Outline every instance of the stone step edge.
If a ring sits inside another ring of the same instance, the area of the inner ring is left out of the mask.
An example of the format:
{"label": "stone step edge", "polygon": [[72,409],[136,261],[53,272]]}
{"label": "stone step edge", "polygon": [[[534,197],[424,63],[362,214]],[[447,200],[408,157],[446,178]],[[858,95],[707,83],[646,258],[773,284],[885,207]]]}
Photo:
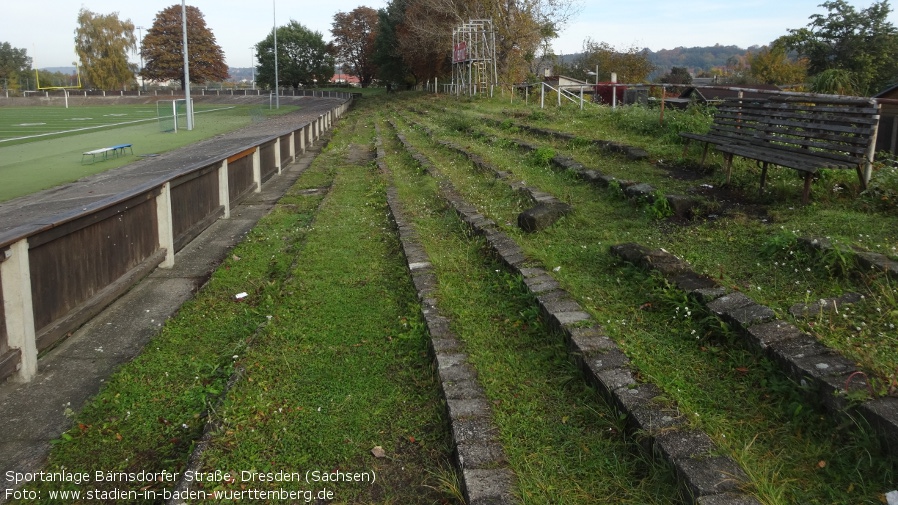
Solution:
{"label": "stone step edge", "polygon": [[810,386],[810,399],[820,402],[833,415],[846,415],[846,410],[856,412],[875,430],[891,453],[898,452],[898,398],[888,396],[869,399],[858,405],[852,405],[845,393],[866,391],[870,388],[866,373],[858,364],[820,342],[814,337],[788,322],[777,319],[773,310],[756,302],[743,293],[725,288],[709,277],[694,272],[688,263],[663,249],[653,250],[635,243],[612,245],[610,253],[626,261],[649,270],[656,270],[692,299],[735,328],[744,339],[748,348],[769,358],[777,364],[783,373],[798,384]]}
{"label": "stone step edge", "polygon": [[[431,338],[430,348],[435,364],[452,436],[454,461],[466,503],[473,505],[508,505],[520,503],[515,494],[516,478],[509,466],[494,423],[490,406],[478,381],[476,370],[470,365],[462,343],[450,328],[450,320],[441,314],[435,296],[437,279],[428,255],[421,245],[415,227],[406,219],[395,185],[390,185],[386,191],[390,218],[397,230],[410,277],[415,287],[421,306],[421,313]],[[385,158],[386,154],[379,140],[380,134],[378,130],[377,163],[381,172],[390,173]]]}
{"label": "stone step edge", "polygon": [[[562,217],[570,214],[573,210],[570,205],[559,200],[553,195],[538,188],[527,185],[525,181],[517,181],[511,180],[512,174],[499,170],[480,156],[469,152],[461,146],[446,140],[434,140],[438,145],[462,155],[478,169],[490,173],[496,178],[504,182],[512,190],[528,199],[534,207],[521,212],[518,216],[518,227],[527,232],[536,232],[549,227]],[[435,137],[433,130],[417,122],[409,121],[414,126],[421,129],[431,137]],[[396,134],[405,145],[407,142],[405,136],[401,133]],[[394,122],[390,121],[391,126],[398,131]],[[423,155],[417,154],[416,161],[421,162],[418,158]]]}
{"label": "stone step edge", "polygon": [[[660,406],[653,400],[663,392],[653,384],[639,381],[629,366],[629,360],[613,341],[604,335],[600,327],[558,283],[548,272],[541,268],[527,267],[528,261],[519,245],[498,229],[494,222],[478,213],[477,209],[463,200],[448,181],[441,181],[441,190],[458,215],[474,232],[484,236],[490,247],[512,271],[522,276],[531,293],[536,295],[543,317],[549,325],[565,335],[571,356],[583,372],[587,379],[608,402],[627,416],[628,431],[642,440],[644,450],[673,465],[683,498],[697,505],[760,505],[757,500],[739,489],[749,479],[738,463],[726,456],[706,433],[700,430],[682,428],[686,421],[674,406]],[[404,146],[429,174],[437,170],[428,159],[416,151],[412,145],[403,142]]]}

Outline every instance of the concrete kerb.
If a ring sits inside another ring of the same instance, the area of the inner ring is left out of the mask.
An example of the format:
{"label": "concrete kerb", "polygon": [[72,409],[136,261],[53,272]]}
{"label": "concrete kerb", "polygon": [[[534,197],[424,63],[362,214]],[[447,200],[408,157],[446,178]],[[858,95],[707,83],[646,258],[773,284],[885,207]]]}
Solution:
{"label": "concrete kerb", "polygon": [[[857,413],[874,429],[891,453],[898,452],[898,397],[881,397],[869,399],[855,406],[848,399],[848,393],[871,394],[867,373],[856,363],[818,341],[815,337],[802,331],[790,323],[778,319],[770,308],[760,305],[743,293],[730,291],[715,284],[713,287],[705,287],[693,289],[678,287],[716,316],[732,325],[744,337],[744,345],[749,349],[766,355],[789,377],[809,392],[809,399],[820,403],[834,416],[843,416]],[[642,245],[629,243],[611,247],[611,253],[626,261],[648,269],[655,268],[652,259],[667,256],[666,263],[683,262],[664,250],[650,251]],[[809,246],[817,247],[820,242],[814,243],[808,242]],[[692,272],[696,278],[700,275]]]}
{"label": "concrete kerb", "polygon": [[[675,406],[659,405],[655,400],[660,390],[654,385],[637,381],[628,364],[628,359],[581,307],[565,303],[560,312],[552,312],[548,302],[540,309],[549,315],[547,322],[565,335],[572,358],[582,371],[587,379],[609,403],[627,416],[627,428],[641,440],[651,455],[661,455],[663,460],[673,465],[679,479],[681,496],[691,503],[699,503],[698,499],[716,497],[717,501],[708,503],[760,503],[752,497],[738,491],[739,487],[747,481],[747,476],[732,458],[719,456],[720,451],[705,434],[703,439],[695,434],[695,430],[683,431],[689,435],[681,437],[677,457],[667,457],[675,451],[665,451],[663,444],[669,444],[669,439],[657,437],[680,429],[685,420],[677,414]],[[493,252],[514,272],[522,276],[531,293],[538,296],[545,294],[559,300],[565,297],[572,300],[551,275],[543,269],[530,266],[515,242],[490,223],[488,230],[473,224],[484,222],[476,209],[462,199],[446,180],[441,185],[443,196],[475,234],[485,236]],[[425,157],[425,170],[437,176],[433,167]],[[414,155],[414,147],[400,137],[405,148]],[[702,441],[690,446],[688,440]]]}
{"label": "concrete kerb", "polygon": [[[462,344],[450,328],[448,318],[441,315],[435,299],[431,297],[437,280],[428,256],[418,241],[416,232],[406,219],[395,186],[387,188],[387,201],[391,218],[399,234],[410,275],[415,285],[422,304],[422,313],[431,336],[431,350],[438,374],[453,441],[455,464],[466,501],[470,505],[500,505],[520,503],[514,492],[516,479],[510,468],[493,423],[491,409],[473,367],[469,364]],[[384,158],[385,154],[378,139],[377,162],[382,171],[390,173]]]}

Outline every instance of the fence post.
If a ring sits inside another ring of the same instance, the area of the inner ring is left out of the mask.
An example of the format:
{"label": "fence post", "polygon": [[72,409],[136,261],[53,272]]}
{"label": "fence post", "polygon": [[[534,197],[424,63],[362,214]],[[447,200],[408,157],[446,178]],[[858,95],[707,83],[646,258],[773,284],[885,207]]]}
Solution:
{"label": "fence post", "polygon": [[166,182],[161,187],[160,193],[156,198],[156,202],[158,237],[159,247],[166,250],[166,257],[160,265],[161,268],[172,268],[174,265],[174,259],[175,253],[172,210],[171,205],[171,182]]}
{"label": "fence post", "polygon": [[305,153],[306,148],[306,144],[307,126],[303,126],[300,131],[300,153]]}
{"label": "fence post", "polygon": [[277,168],[277,173],[280,174],[282,173],[281,145],[282,139],[281,137],[276,137],[274,145],[274,151],[275,159],[274,161]]}
{"label": "fence post", "polygon": [[541,96],[540,105],[541,109],[545,109],[545,82],[541,82]]}
{"label": "fence post", "polygon": [[9,348],[19,349],[20,355],[20,362],[16,377],[19,382],[30,382],[37,374],[37,358],[36,333],[34,326],[33,304],[27,239],[22,239],[11,245],[5,252],[6,259],[0,265],[5,320]]}
{"label": "fence post", "polygon": [[295,139],[296,135],[296,131],[293,131],[289,137],[289,155],[291,159],[291,163],[296,161],[296,144]]}
{"label": "fence post", "polygon": [[231,216],[229,182],[229,174],[228,161],[227,158],[221,161],[223,162],[219,168],[218,173],[219,203],[223,208],[223,219],[229,219]]}

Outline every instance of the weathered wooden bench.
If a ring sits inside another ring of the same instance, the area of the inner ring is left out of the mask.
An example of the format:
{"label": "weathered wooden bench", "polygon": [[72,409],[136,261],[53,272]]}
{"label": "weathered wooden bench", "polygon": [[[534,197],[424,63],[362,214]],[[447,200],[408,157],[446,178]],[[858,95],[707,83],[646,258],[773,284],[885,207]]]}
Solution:
{"label": "weathered wooden bench", "polygon": [[704,143],[700,165],[704,167],[708,152],[710,146],[748,143],[753,136],[762,117],[764,111],[759,107],[760,99],[728,99],[717,105],[708,133],[703,134],[680,131],[679,135],[685,139],[682,157],[686,157],[690,143],[693,140]]}
{"label": "weathered wooden bench", "polygon": [[716,149],[724,154],[728,182],[730,181],[733,156],[756,160],[762,171],[759,191],[763,192],[769,165],[775,165],[793,169],[803,173],[804,178],[803,203],[808,203],[812,179],[820,169],[856,169],[862,188],[866,188],[867,179],[873,160],[879,114],[879,108],[875,101],[866,98],[777,95],[763,102],[742,103],[742,115],[751,110],[751,117],[756,119],[750,126],[740,129],[739,134],[729,143],[715,143]]}

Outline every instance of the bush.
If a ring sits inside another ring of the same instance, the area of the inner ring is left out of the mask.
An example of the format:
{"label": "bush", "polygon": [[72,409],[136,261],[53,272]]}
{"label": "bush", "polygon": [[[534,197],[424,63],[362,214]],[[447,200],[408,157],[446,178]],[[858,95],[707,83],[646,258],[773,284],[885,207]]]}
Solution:
{"label": "bush", "polygon": [[889,159],[878,166],[870,180],[867,188],[861,195],[861,200],[865,203],[876,209],[887,211],[893,211],[898,210],[898,162],[893,159]]}

